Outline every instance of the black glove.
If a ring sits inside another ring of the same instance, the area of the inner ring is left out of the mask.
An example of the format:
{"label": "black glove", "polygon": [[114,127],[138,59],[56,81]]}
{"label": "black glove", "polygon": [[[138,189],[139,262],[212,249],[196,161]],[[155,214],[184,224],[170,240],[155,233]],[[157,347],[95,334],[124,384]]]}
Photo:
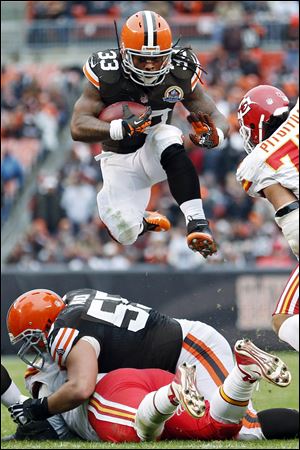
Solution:
{"label": "black glove", "polygon": [[18,425],[15,433],[11,435],[1,438],[1,442],[7,442],[13,440],[47,440],[60,439],[57,433],[50,423],[46,420],[43,421],[38,421],[30,422],[25,425]]}
{"label": "black glove", "polygon": [[48,401],[47,396],[39,399],[27,399],[22,403],[18,403],[11,405],[8,409],[12,418],[14,422],[21,425],[25,425],[32,421],[37,421],[44,420],[52,416],[48,409]]}
{"label": "black glove", "polygon": [[150,115],[152,114],[152,110],[150,106],[148,106],[145,112],[138,116],[133,113],[129,108],[128,105],[123,105],[123,116],[122,125],[126,136],[132,137],[144,133],[147,128],[151,125],[151,120]]}

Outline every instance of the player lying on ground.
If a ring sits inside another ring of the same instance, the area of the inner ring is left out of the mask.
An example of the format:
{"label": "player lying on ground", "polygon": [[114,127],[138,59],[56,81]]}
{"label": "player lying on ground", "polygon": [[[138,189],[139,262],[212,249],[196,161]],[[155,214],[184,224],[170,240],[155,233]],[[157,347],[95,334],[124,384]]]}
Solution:
{"label": "player lying on ground", "polygon": [[[211,401],[218,387],[222,385],[234,366],[233,356],[229,345],[225,338],[213,328],[201,322],[173,319],[139,303],[133,303],[121,297],[89,289],[68,292],[64,297],[64,301],[54,292],[47,290],[35,290],[24,293],[12,305],[7,316],[7,326],[12,344],[22,343],[18,354],[25,362],[38,369],[42,367],[47,355],[68,373],[68,381],[50,396],[39,400],[32,405],[27,403],[26,412],[31,418],[40,419],[75,408],[87,400],[94,392],[98,373],[111,371],[118,368],[161,368],[174,374],[183,362],[196,366],[196,380],[206,401]],[[249,420],[244,422],[239,434],[239,438],[249,433],[260,434],[259,428],[253,428],[253,422],[256,422],[256,413],[247,401]],[[246,404],[242,398],[242,410]]]}
{"label": "player lying on ground", "polygon": [[[289,101],[286,95],[280,90],[272,86],[262,85],[252,89],[246,93],[239,106],[238,113],[241,134],[244,140],[245,149],[248,155],[241,163],[237,170],[237,179],[242,185],[247,194],[254,197],[262,197],[267,199],[273,206],[275,210],[275,220],[283,233],[297,259],[299,259],[299,99],[289,113]],[[293,271],[273,312],[272,323],[274,331],[278,334],[279,338],[292,346],[295,350],[299,351],[299,264]]]}
{"label": "player lying on ground", "polygon": [[[242,439],[254,439],[293,438],[298,435],[299,416],[297,411],[286,409],[273,409],[259,412],[256,418],[247,412],[248,402],[257,382],[262,378],[279,386],[285,387],[289,384],[291,377],[284,363],[274,356],[263,352],[247,340],[239,340],[235,346],[236,365],[226,379],[223,385],[216,389],[211,402],[205,401],[196,385],[195,367],[184,364],[178,368],[175,376],[159,369],[118,369],[107,374],[98,376],[95,390],[91,397],[80,406],[62,414],[52,416],[42,422],[34,422],[24,415],[23,399],[16,403],[16,396],[12,395],[10,399],[14,404],[9,409],[15,421],[20,424],[15,434],[6,439],[47,439],[51,438],[66,439],[73,437],[70,431],[85,440],[119,442],[135,442],[162,439],[197,439],[201,440],[220,439],[239,439],[243,421],[251,421],[253,427],[260,431],[243,435]],[[41,371],[30,367],[25,374],[26,386],[31,395],[39,396],[50,395],[60,387],[67,380],[67,372],[63,371],[49,358]],[[33,400],[26,400],[32,404]]]}

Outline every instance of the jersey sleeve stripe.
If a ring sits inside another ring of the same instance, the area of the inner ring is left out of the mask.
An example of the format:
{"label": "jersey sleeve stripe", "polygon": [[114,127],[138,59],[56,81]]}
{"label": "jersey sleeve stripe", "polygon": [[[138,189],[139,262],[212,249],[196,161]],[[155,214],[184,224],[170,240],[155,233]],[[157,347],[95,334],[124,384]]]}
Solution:
{"label": "jersey sleeve stripe", "polygon": [[250,188],[252,184],[253,183],[247,180],[243,179],[242,182],[242,186],[245,191],[246,191],[247,193]]}
{"label": "jersey sleeve stripe", "polygon": [[64,367],[65,365],[66,359],[72,348],[73,343],[75,338],[76,338],[79,333],[79,331],[74,329],[72,331],[67,338],[64,344],[64,352],[60,357],[59,365]]}
{"label": "jersey sleeve stripe", "polygon": [[192,91],[193,91],[198,81],[199,83],[200,81],[201,76],[202,72],[201,69],[197,68],[195,73],[191,80],[191,87]]}
{"label": "jersey sleeve stripe", "polygon": [[88,65],[88,63],[87,63],[83,66],[83,70],[84,74],[89,81],[98,89],[100,88],[100,84],[98,79],[92,71]]}
{"label": "jersey sleeve stripe", "polygon": [[64,354],[66,349],[65,345],[67,341],[67,346],[70,342],[73,342],[76,337],[79,333],[79,331],[74,329],[68,328],[61,328],[58,332],[51,346],[50,352],[52,357],[55,362],[59,365],[61,364],[62,357],[64,356],[64,360],[68,356]]}

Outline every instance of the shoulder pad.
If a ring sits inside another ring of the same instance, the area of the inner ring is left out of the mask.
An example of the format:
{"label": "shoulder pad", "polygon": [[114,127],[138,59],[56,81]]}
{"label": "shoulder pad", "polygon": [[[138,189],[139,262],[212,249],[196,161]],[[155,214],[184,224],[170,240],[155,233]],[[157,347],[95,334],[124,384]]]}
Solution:
{"label": "shoulder pad", "polygon": [[98,78],[100,83],[110,84],[114,84],[118,83],[122,73],[121,68],[121,62],[120,55],[118,50],[110,49],[106,50],[93,53],[88,59],[86,64],[93,73]]}
{"label": "shoulder pad", "polygon": [[173,76],[180,79],[187,80],[192,78],[200,64],[195,54],[191,49],[187,48],[181,48],[175,50],[172,56],[172,65],[171,72]]}

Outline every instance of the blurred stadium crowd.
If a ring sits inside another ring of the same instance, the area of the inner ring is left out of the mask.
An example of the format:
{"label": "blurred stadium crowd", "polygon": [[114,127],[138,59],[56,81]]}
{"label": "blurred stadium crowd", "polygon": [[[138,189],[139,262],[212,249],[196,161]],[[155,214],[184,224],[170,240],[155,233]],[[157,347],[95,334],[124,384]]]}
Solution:
{"label": "blurred stadium crowd", "polygon": [[[98,216],[96,197],[102,182],[100,169],[93,157],[102,149],[100,144],[90,145],[74,142],[70,157],[59,172],[39,172],[35,192],[30,203],[31,226],[8,258],[7,263],[38,270],[41,265],[64,263],[71,269],[76,270],[87,267],[97,270],[106,269],[125,269],[138,263],[159,264],[185,269],[197,267],[205,263],[211,265],[229,264],[241,268],[247,265],[275,267],[292,266],[294,258],[273,219],[273,211],[264,200],[254,201],[245,195],[235,180],[235,172],[238,164],[245,155],[238,129],[236,110],[245,91],[259,84],[272,84],[282,89],[294,104],[298,95],[299,67],[299,25],[298,2],[251,1],[229,2],[213,1],[125,2],[109,1],[30,1],[27,13],[29,21],[45,19],[56,21],[62,18],[74,20],[94,16],[124,17],[142,9],[156,10],[166,18],[182,17],[186,25],[197,22],[198,31],[208,35],[213,43],[211,50],[198,53],[199,59],[207,72],[203,77],[204,85],[223,113],[229,118],[231,126],[230,138],[224,142],[221,149],[205,150],[194,147],[188,137],[190,127],[185,118],[186,112],[180,104],[176,106],[173,121],[186,134],[185,146],[199,173],[205,212],[219,247],[218,253],[206,261],[187,247],[185,237],[186,229],[182,213],[172,199],[166,182],[153,187],[149,210],[158,210],[167,215],[173,225],[169,233],[147,233],[131,246],[124,247],[111,240]],[[80,94],[83,80],[82,66],[85,61],[78,61],[78,66],[60,67],[54,63],[50,65],[2,65],[1,95],[1,226],[8,221],[19,196],[31,175],[33,167],[54,152],[61,152],[59,136],[68,126],[74,102]],[[269,31],[260,18],[273,16],[280,49],[269,51],[261,44]],[[100,47],[92,44],[85,57],[95,50],[105,49],[105,43]],[[204,14],[210,20],[200,21]]]}

